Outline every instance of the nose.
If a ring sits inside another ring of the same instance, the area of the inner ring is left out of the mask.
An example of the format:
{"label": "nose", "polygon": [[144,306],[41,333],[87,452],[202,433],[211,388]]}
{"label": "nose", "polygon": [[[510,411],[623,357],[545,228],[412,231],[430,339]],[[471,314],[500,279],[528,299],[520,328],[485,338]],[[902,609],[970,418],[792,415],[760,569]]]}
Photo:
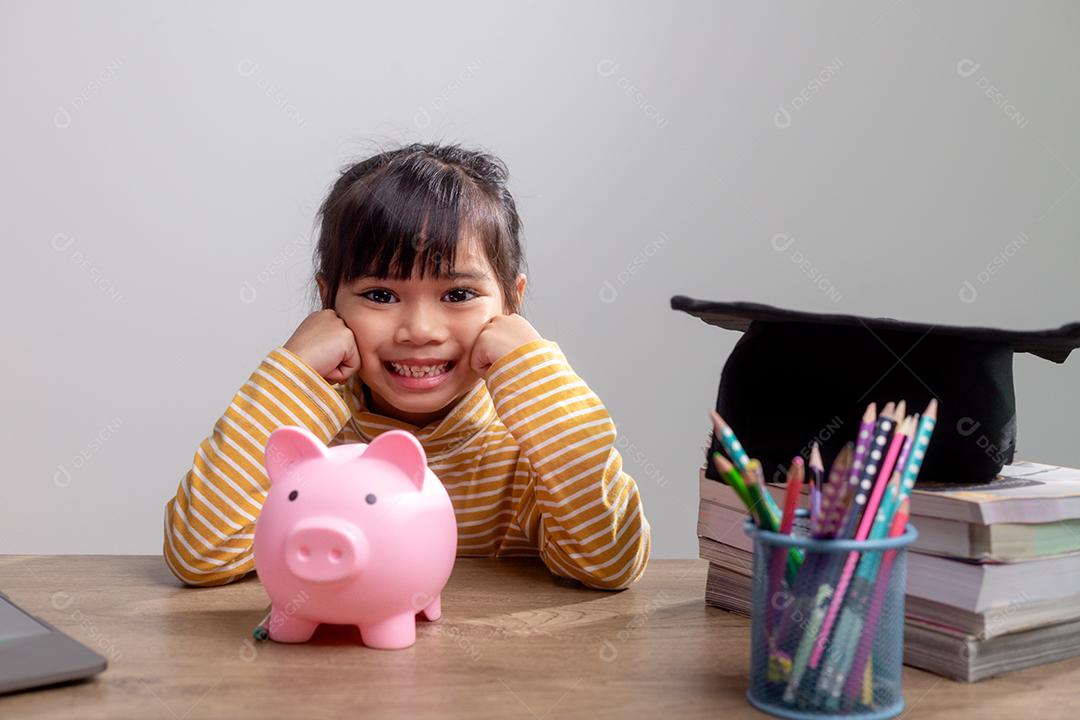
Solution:
{"label": "nose", "polygon": [[296,576],[305,580],[324,583],[344,579],[354,574],[368,563],[368,546],[365,536],[355,525],[335,517],[312,517],[299,522],[287,538],[285,550],[287,567]]}
{"label": "nose", "polygon": [[430,308],[423,302],[419,302],[407,312],[402,320],[397,333],[397,341],[421,345],[433,341],[440,341],[445,340],[446,330],[446,324],[438,307]]}

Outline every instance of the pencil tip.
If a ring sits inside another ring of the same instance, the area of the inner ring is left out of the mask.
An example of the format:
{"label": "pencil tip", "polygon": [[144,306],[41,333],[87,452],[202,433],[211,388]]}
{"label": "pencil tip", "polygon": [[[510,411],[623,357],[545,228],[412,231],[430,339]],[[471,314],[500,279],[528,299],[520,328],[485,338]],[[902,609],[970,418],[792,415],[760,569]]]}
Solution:
{"label": "pencil tip", "polygon": [[728,473],[734,466],[719,452],[714,452],[712,456],[714,464],[721,473]]}
{"label": "pencil tip", "polygon": [[710,409],[710,415],[717,435],[719,436],[726,427],[728,427],[726,422],[720,414],[714,409]]}

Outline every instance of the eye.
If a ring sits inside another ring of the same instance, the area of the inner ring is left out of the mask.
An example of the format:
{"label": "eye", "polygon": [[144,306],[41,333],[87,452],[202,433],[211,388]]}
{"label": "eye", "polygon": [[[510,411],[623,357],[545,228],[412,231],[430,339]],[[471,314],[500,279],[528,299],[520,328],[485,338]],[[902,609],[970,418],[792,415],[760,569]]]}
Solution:
{"label": "eye", "polygon": [[375,504],[375,503],[377,499],[375,495],[368,493],[365,499],[368,504]]}
{"label": "eye", "polygon": [[377,294],[381,297],[388,296],[392,298],[394,296],[390,292],[384,289],[378,288],[365,291],[357,294],[358,296],[372,301],[378,304],[390,304],[389,301],[384,302],[384,301],[375,299],[368,296]]}
{"label": "eye", "polygon": [[296,490],[292,490],[288,496],[288,500],[290,501],[294,501],[296,500],[298,496],[298,491]]}
{"label": "eye", "polygon": [[[473,296],[478,296],[478,293],[469,288],[461,287],[459,288],[455,288],[448,292],[447,295],[448,296],[461,293],[468,293]],[[469,297],[466,297],[457,302],[451,301],[455,304],[459,304],[467,301],[473,298]],[[459,294],[457,297],[461,297]]]}

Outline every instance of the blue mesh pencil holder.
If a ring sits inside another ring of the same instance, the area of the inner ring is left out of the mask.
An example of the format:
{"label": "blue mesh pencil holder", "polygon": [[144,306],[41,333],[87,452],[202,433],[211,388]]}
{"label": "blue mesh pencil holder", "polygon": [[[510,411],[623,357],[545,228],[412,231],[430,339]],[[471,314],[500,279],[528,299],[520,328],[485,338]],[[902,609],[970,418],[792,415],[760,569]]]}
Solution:
{"label": "blue mesh pencil holder", "polygon": [[820,540],[797,534],[787,535],[762,530],[747,519],[744,530],[754,541],[752,595],[751,659],[747,699],[761,711],[784,718],[892,718],[905,707],[901,689],[907,549],[917,537],[917,530],[909,523],[903,536],[873,540]]}

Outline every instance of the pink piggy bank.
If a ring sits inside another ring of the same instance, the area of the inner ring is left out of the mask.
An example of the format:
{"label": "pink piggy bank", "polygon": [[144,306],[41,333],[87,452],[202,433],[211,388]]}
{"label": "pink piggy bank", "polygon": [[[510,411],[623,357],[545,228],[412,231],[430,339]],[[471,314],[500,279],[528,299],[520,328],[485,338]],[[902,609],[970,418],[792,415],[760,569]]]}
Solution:
{"label": "pink piggy bank", "polygon": [[270,434],[264,455],[271,488],[255,525],[254,556],[257,574],[271,599],[272,609],[268,624],[269,638],[283,643],[308,641],[320,623],[357,625],[366,646],[387,649],[405,648],[415,643],[417,613],[432,622],[441,616],[440,594],[451,574],[457,550],[457,522],[447,490],[427,466],[425,451],[414,435],[401,429],[384,432],[369,444],[355,443],[328,448],[308,430],[287,425]]}

